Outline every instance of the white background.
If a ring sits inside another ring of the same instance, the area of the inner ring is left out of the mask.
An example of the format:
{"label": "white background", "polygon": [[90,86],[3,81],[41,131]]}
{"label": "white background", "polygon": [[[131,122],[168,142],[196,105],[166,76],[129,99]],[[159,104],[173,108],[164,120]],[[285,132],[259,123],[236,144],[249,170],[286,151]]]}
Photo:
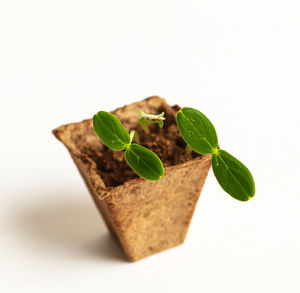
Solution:
{"label": "white background", "polygon": [[[1,230],[0,247],[0,292],[136,292],[300,292],[300,220],[299,161],[300,35],[300,5],[298,0],[208,1],[26,1],[2,0],[0,6],[0,120],[1,130],[0,163],[0,210]],[[62,124],[89,118],[100,109],[108,111],[151,95],[161,95],[171,104],[194,107],[205,113],[216,126],[221,146],[245,163],[252,172],[256,181],[257,193],[253,199],[245,203],[236,201],[222,191],[211,172],[202,193],[185,244],[136,263],[126,262],[119,248],[111,239],[67,151],[51,134],[52,129]]]}

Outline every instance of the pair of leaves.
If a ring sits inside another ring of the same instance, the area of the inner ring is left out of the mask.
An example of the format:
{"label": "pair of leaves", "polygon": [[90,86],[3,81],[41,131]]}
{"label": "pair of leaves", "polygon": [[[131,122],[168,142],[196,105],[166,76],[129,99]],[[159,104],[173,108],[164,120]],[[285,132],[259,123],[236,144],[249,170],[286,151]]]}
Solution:
{"label": "pair of leaves", "polygon": [[144,147],[140,145],[136,144],[132,144],[130,136],[117,117],[112,114],[104,111],[100,111],[94,115],[93,120],[93,124],[94,130],[97,135],[104,144],[112,150],[117,151],[121,151],[125,149],[125,159],[128,164],[137,174],[145,179],[150,180],[159,180],[164,174],[164,168],[162,163],[159,157],[155,153]]}
{"label": "pair of leaves", "polygon": [[218,140],[215,128],[208,118],[201,112],[192,108],[182,108],[177,114],[177,122],[180,133],[187,144],[196,152],[202,154],[207,154],[212,153],[212,167],[216,178],[222,188],[229,194],[237,200],[246,201],[253,197],[255,193],[255,185],[254,180],[250,172],[246,166],[226,151],[218,149]]}

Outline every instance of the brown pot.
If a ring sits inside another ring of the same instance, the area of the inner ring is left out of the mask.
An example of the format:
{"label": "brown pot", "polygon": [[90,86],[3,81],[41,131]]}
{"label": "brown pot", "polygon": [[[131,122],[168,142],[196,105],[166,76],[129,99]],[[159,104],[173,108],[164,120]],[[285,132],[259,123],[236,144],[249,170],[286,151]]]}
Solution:
{"label": "brown pot", "polygon": [[[123,183],[113,184],[108,184],[108,180],[101,175],[101,163],[97,160],[107,148],[103,145],[94,133],[91,119],[80,122],[61,126],[53,131],[54,135],[67,147],[85,182],[92,196],[110,231],[119,241],[128,260],[136,261],[148,256],[183,243],[198,199],[211,165],[211,155],[192,156],[184,162],[173,165],[165,163],[165,158],[161,157],[165,165],[165,174],[160,181],[148,181],[131,174],[128,178],[133,178]],[[118,109],[112,112],[120,119],[125,128],[129,130],[138,128],[139,114],[142,110],[149,113],[156,113],[165,112],[168,120],[172,120],[174,124],[178,106],[169,106],[164,99],[157,97],[151,97],[145,100]],[[125,152],[114,152],[122,154]]]}

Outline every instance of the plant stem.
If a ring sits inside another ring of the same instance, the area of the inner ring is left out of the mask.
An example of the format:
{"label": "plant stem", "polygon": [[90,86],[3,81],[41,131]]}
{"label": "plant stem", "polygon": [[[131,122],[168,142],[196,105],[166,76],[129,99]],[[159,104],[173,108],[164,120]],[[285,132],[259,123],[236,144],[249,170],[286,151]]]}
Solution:
{"label": "plant stem", "polygon": [[130,144],[131,144],[133,140],[138,144],[140,144],[140,139],[138,134],[135,130],[131,130],[130,135]]}
{"label": "plant stem", "polygon": [[187,143],[185,150],[185,155],[187,156],[191,155],[192,149]]}

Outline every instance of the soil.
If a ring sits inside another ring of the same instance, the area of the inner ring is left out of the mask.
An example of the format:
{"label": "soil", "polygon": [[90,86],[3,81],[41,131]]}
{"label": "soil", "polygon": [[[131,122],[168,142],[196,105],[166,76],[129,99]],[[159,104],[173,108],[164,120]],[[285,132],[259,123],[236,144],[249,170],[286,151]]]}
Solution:
{"label": "soil", "polygon": [[[166,114],[166,119],[163,128],[161,128],[155,123],[148,124],[149,133],[145,133],[144,129],[139,125],[134,129],[138,132],[140,139],[140,144],[146,147],[157,154],[162,161],[165,167],[180,164],[202,155],[200,155],[192,151],[188,156],[185,152],[186,145],[179,132],[174,116]],[[140,177],[127,165],[124,157],[125,151],[113,151],[105,146],[101,152],[95,151],[95,149],[86,148],[82,151],[96,162],[98,168],[98,172],[107,187],[118,186],[129,180]],[[177,110],[178,106],[174,106],[173,109]]]}

